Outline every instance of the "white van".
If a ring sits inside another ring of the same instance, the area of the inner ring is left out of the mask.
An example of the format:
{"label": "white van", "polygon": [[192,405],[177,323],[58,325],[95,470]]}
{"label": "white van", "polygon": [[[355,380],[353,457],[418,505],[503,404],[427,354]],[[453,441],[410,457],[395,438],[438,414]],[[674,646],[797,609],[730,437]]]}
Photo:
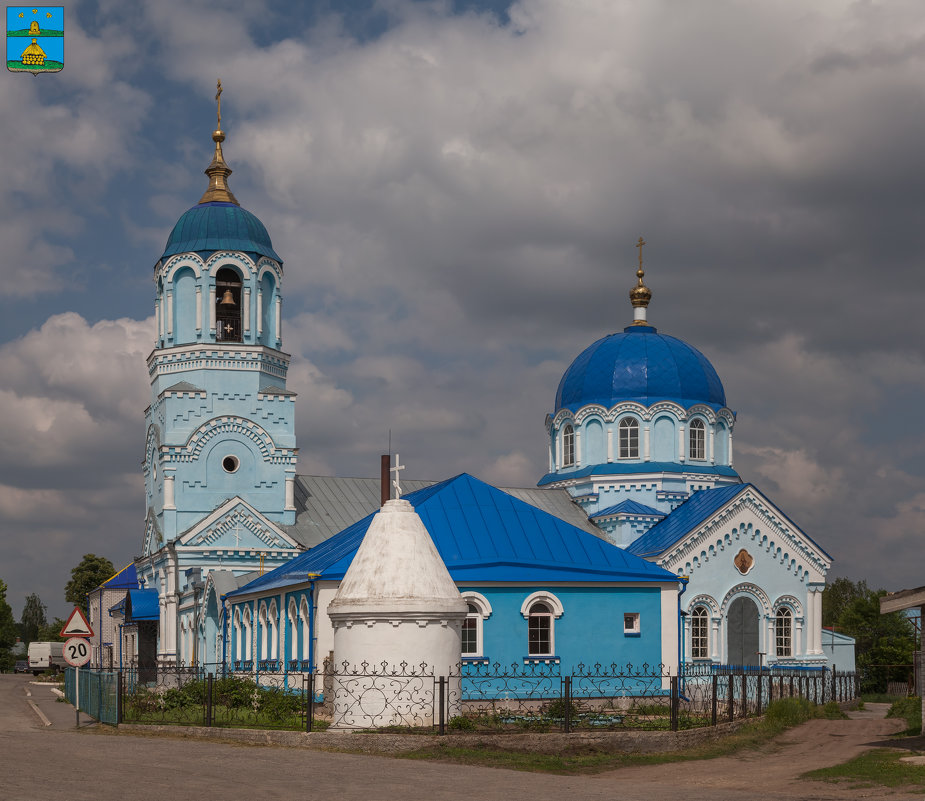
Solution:
{"label": "white van", "polygon": [[29,668],[34,675],[38,675],[50,669],[55,671],[63,669],[66,665],[63,653],[64,642],[31,642],[28,647],[28,656]]}

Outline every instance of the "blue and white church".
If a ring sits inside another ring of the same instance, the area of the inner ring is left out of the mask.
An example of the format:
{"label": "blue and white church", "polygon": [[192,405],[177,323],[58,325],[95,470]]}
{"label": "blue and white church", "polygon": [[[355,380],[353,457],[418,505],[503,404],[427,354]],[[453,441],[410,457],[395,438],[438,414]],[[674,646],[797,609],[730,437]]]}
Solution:
{"label": "blue and white church", "polygon": [[[575,664],[599,662],[822,665],[831,660],[821,636],[821,594],[832,558],[755,486],[742,481],[733,464],[734,412],[728,407],[722,382],[708,359],[693,346],[657,330],[646,318],[652,293],[644,283],[641,238],[637,281],[629,295],[634,314],[630,325],[591,344],[565,370],[546,422],[549,466],[536,487],[498,489],[465,474],[443,481],[407,481],[407,499],[421,518],[468,611],[458,626],[462,660]],[[339,624],[327,613],[373,519],[389,498],[381,480],[298,475],[294,427],[295,395],[285,387],[289,357],[282,349],[282,263],[262,222],[241,207],[229,188],[220,104],[208,187],[199,202],[179,218],[154,269],[156,342],[147,362],[151,383],[144,461],[147,512],[142,551],[135,564],[141,592],[158,612],[155,643],[134,643],[130,653],[156,654],[157,664],[225,662],[247,670],[317,672],[332,650]]]}
{"label": "blue and white church", "polygon": [[754,485],[742,482],[732,463],[735,414],[727,405],[723,384],[707,357],[688,343],[659,331],[646,320],[652,292],[645,284],[640,237],[637,282],[629,293],[634,316],[630,325],[591,344],[569,366],[559,383],[553,411],[546,418],[549,470],[538,486],[566,489],[608,541],[690,580],[683,602],[686,659],[738,665],[784,664],[821,664],[826,661],[821,634],[821,595],[832,558]]}

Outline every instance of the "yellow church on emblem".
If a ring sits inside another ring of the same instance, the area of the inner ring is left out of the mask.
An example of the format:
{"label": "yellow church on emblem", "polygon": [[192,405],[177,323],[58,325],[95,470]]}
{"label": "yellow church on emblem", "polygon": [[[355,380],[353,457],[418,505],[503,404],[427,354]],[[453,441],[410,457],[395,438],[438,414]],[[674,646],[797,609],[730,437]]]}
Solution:
{"label": "yellow church on emblem", "polygon": [[62,71],[64,64],[64,8],[60,6],[48,7],[33,7],[7,6],[7,69],[13,72],[28,72],[34,75]]}

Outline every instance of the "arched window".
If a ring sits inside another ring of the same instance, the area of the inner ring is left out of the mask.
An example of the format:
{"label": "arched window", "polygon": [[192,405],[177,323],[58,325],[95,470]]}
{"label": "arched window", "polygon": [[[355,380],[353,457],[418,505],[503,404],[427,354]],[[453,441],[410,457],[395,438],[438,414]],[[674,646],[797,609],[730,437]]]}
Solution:
{"label": "arched window", "polygon": [[619,458],[639,458],[639,424],[634,418],[624,417],[619,424]]}
{"label": "arched window", "polygon": [[296,660],[299,658],[298,649],[298,617],[295,600],[291,598],[288,609],[289,633],[289,651],[287,658],[291,660]]}
{"label": "arched window", "polygon": [[563,430],[562,440],[563,450],[563,466],[571,466],[575,464],[575,434],[572,425],[568,423]]}
{"label": "arched window", "polygon": [[553,617],[551,608],[544,602],[536,602],[530,607],[528,617],[528,656],[544,656],[553,654],[553,628],[552,623]]}
{"label": "arched window", "polygon": [[701,460],[705,459],[705,425],[702,419],[696,418],[691,421],[689,429],[689,451],[690,459],[695,460]]}
{"label": "arched window", "polygon": [[275,601],[270,605],[268,624],[269,649],[266,655],[268,659],[276,660],[278,656],[279,628],[278,625],[278,614]]}
{"label": "arched window", "polygon": [[473,592],[464,592],[463,597],[467,604],[467,616],[463,622],[462,629],[462,656],[470,658],[484,656],[483,621],[491,615],[492,610],[487,598],[479,593]]}
{"label": "arched window", "polygon": [[234,659],[239,662],[242,658],[242,634],[240,608],[236,608],[234,613],[233,622],[234,654]]}
{"label": "arched window", "polygon": [[479,611],[474,604],[470,603],[467,606],[467,616],[464,620],[462,626],[462,647],[461,652],[463,656],[476,656],[480,655],[480,646],[478,634],[480,615]]}
{"label": "arched window", "polygon": [[693,611],[691,615],[691,655],[693,659],[707,659],[709,656],[708,643],[708,624],[709,619],[707,609],[702,606],[698,606]]}
{"label": "arched window", "polygon": [[260,637],[257,658],[259,660],[268,658],[268,640],[267,609],[265,604],[261,604],[258,617],[259,625],[259,633]]}
{"label": "arched window", "polygon": [[249,607],[245,609],[243,621],[243,634],[244,640],[243,659],[249,662],[252,658],[252,614]]}
{"label": "arched window", "polygon": [[241,297],[242,282],[237,272],[231,268],[225,267],[219,270],[216,275],[216,340],[227,342],[242,342],[242,331],[241,312],[242,308]]}
{"label": "arched window", "polygon": [[777,612],[775,620],[775,630],[776,652],[777,657],[792,657],[792,614],[789,608],[785,607],[780,607]]}
{"label": "arched window", "polygon": [[307,600],[303,598],[300,605],[300,611],[302,639],[301,659],[307,661],[310,657],[310,624],[309,609]]}

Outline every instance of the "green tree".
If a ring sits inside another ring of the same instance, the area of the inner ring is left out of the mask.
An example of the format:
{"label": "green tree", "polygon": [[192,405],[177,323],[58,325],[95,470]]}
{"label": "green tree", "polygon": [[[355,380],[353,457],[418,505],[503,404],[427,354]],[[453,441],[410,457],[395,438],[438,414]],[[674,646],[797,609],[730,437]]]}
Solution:
{"label": "green tree", "polygon": [[838,577],[825,586],[822,596],[822,626],[827,627],[837,627],[841,616],[852,602],[859,598],[865,598],[871,592],[865,580],[854,582],[846,577]]}
{"label": "green tree", "polygon": [[[840,631],[856,639],[856,662],[861,681],[861,692],[885,692],[889,681],[906,681],[910,674],[915,644],[914,628],[908,618],[899,613],[881,614],[879,600],[886,590],[871,590],[864,581],[853,582],[845,578],[838,578],[823,593],[823,625],[833,625]],[[828,600],[829,613],[827,618],[827,596],[831,589]]]}
{"label": "green tree", "polygon": [[40,627],[36,637],[36,641],[45,642],[62,642],[67,639],[60,636],[60,632],[64,627],[66,622],[64,619],[56,617],[54,620]]}
{"label": "green tree", "polygon": [[86,554],[78,565],[71,570],[71,578],[65,586],[65,598],[68,602],[80,607],[84,612],[88,614],[87,594],[98,587],[116,572],[109,559],[91,554]]}
{"label": "green tree", "polygon": [[23,641],[27,644],[38,639],[38,631],[47,624],[46,613],[46,605],[42,603],[37,594],[33,593],[26,597],[20,621],[20,630]]}
{"label": "green tree", "polygon": [[11,650],[17,639],[17,629],[11,606],[6,599],[7,585],[0,579],[0,672],[8,670],[12,668],[14,660]]}

